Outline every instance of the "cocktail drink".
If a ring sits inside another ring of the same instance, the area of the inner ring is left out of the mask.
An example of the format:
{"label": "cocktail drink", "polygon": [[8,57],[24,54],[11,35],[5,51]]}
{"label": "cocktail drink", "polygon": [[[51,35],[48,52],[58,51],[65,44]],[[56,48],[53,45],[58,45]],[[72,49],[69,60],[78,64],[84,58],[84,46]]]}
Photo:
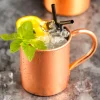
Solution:
{"label": "cocktail drink", "polygon": [[42,38],[44,38],[44,41],[46,45],[47,49],[52,49],[57,48],[65,44],[65,42],[66,44],[70,34],[67,28],[66,27],[62,27],[62,30],[56,28],[56,26],[54,22],[55,21],[51,21],[49,22],[43,23],[46,24],[48,28],[47,29],[47,30],[42,27],[44,26],[41,26],[41,28],[44,32],[48,32],[49,34],[43,37],[40,37],[39,36],[40,41]]}
{"label": "cocktail drink", "polygon": [[[44,21],[39,18],[35,16],[26,16],[21,18],[17,20],[16,24],[17,32],[16,32],[12,34],[2,34],[0,37],[4,40],[12,40],[11,44],[10,45],[10,51],[13,53],[19,50],[20,50],[20,69],[22,85],[25,90],[33,94],[39,95],[42,96],[48,96],[56,94],[64,90],[67,86],[69,79],[70,71],[77,66],[92,56],[96,50],[97,46],[97,39],[94,33],[88,30],[84,29],[78,29],[71,32],[64,24],[73,23],[73,21],[72,20],[68,21],[61,21],[58,23],[55,16],[54,5],[52,5],[53,16],[53,20],[48,21]],[[90,36],[93,42],[92,41],[92,46],[89,52],[85,55],[81,57],[77,60],[70,64],[70,43],[73,36],[79,35],[80,34],[86,34]]]}

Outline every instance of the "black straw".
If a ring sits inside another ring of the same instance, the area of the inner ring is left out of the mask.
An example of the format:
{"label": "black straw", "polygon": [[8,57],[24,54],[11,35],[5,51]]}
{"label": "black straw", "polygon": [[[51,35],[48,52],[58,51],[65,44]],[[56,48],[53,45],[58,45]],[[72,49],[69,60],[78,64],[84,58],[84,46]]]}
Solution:
{"label": "black straw", "polygon": [[73,24],[74,22],[74,20],[70,20],[66,21],[60,21],[61,26],[62,25],[69,24]]}
{"label": "black straw", "polygon": [[66,24],[70,24],[74,23],[74,20],[62,21],[61,20],[58,24],[56,14],[55,4],[51,4],[52,11],[53,19],[55,23],[57,30],[60,29],[61,32],[62,30],[62,26]]}
{"label": "black straw", "polygon": [[51,5],[52,9],[53,19],[55,22],[57,29],[59,26],[58,22],[57,24],[56,12],[55,8],[55,4],[53,4]]}

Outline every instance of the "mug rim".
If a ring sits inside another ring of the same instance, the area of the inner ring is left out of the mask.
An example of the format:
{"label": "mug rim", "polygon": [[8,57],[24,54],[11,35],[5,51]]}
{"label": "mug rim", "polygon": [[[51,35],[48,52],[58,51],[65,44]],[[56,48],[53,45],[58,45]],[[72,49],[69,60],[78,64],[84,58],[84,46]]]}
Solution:
{"label": "mug rim", "polygon": [[55,51],[60,49],[64,47],[68,44],[70,43],[68,42],[70,42],[72,37],[70,29],[66,26],[66,27],[70,33],[70,35],[68,41],[63,45],[59,47],[53,49],[41,50],[35,50],[38,52],[46,52]]}

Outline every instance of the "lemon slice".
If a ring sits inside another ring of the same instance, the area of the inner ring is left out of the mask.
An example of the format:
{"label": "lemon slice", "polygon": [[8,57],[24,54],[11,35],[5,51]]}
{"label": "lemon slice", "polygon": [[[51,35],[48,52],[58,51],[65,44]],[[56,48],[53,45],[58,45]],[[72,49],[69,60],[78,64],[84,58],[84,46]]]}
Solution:
{"label": "lemon slice", "polygon": [[48,34],[48,32],[44,32],[44,30],[42,30],[41,26],[40,28],[40,25],[43,21],[39,18],[35,16],[26,16],[19,18],[16,23],[16,27],[17,29],[26,21],[31,21],[33,26],[33,28],[35,32],[37,37],[40,36],[44,36]]}

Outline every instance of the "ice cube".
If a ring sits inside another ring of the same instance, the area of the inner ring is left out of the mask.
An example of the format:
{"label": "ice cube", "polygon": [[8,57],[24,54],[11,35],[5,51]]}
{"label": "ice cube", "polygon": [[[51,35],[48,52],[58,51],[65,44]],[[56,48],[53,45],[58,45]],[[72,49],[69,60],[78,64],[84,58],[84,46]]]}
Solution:
{"label": "ice cube", "polygon": [[54,28],[49,29],[48,32],[52,35],[56,35],[57,34],[57,30],[55,26]]}
{"label": "ice cube", "polygon": [[53,36],[55,37],[51,37],[50,41],[46,44],[48,49],[51,49],[59,47],[65,44],[67,41],[65,38],[58,36]]}
{"label": "ice cube", "polygon": [[62,42],[66,42],[64,38],[59,36],[56,36],[51,38],[51,41],[53,44],[57,44]]}
{"label": "ice cube", "polygon": [[94,99],[90,96],[92,95],[90,95],[86,92],[87,93],[82,93],[78,96],[77,100],[92,100]]}
{"label": "ice cube", "polygon": [[65,38],[69,36],[70,33],[65,29],[61,29],[63,30],[61,32],[59,28],[58,30],[56,29],[51,31],[50,29],[49,32],[52,36],[58,36],[65,37]]}
{"label": "ice cube", "polygon": [[60,36],[60,32],[61,34],[60,30],[55,30],[51,32],[49,32],[51,36]]}
{"label": "ice cube", "polygon": [[65,29],[63,29],[60,35],[63,37],[68,37],[69,36],[69,32]]}
{"label": "ice cube", "polygon": [[[56,48],[61,46],[65,44],[67,41],[65,38],[57,36],[53,37],[52,36],[50,43],[49,42],[50,48],[50,49]],[[48,47],[49,47],[49,46],[48,45]],[[51,47],[52,45],[52,48]]]}
{"label": "ice cube", "polygon": [[57,31],[56,26],[54,22],[55,21],[49,21],[51,22],[47,22],[48,32],[51,33],[55,33]]}
{"label": "ice cube", "polygon": [[48,49],[54,49],[54,44],[50,43],[47,43],[46,45]]}
{"label": "ice cube", "polygon": [[50,42],[51,36],[52,35],[47,34],[49,35],[41,36],[37,37],[37,40],[40,40],[45,42],[46,44]]}
{"label": "ice cube", "polygon": [[52,22],[48,22],[48,25],[49,29],[57,28],[56,27],[54,21],[50,21]]}
{"label": "ice cube", "polygon": [[13,83],[13,73],[10,71],[2,71],[4,72],[0,72],[0,85],[3,85],[5,87],[8,85],[12,85]]}

